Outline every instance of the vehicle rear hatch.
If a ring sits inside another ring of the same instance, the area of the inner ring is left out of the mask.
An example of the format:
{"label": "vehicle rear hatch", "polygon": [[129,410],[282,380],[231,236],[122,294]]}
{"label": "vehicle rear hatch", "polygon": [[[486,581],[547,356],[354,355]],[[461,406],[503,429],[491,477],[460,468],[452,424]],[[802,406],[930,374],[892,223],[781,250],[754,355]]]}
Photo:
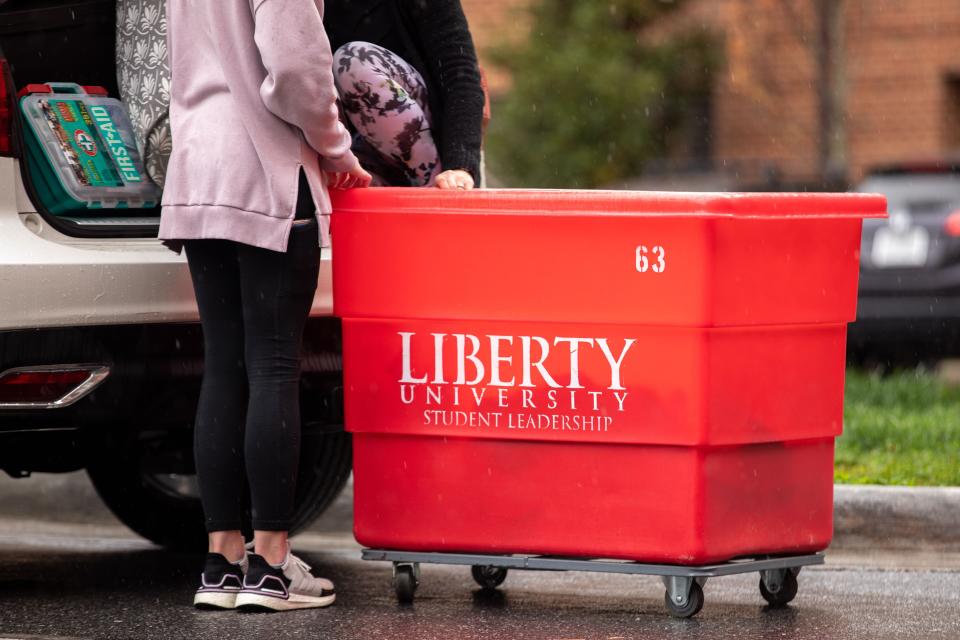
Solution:
{"label": "vehicle rear hatch", "polygon": [[[14,96],[25,85],[49,82],[71,82],[81,85],[105,87],[111,96],[119,97],[116,73],[115,43],[116,39],[116,6],[114,0],[10,0],[0,3],[0,58],[5,59],[9,71],[8,92]],[[25,154],[19,153],[19,178],[34,210],[43,216],[51,226],[68,235],[83,237],[156,237],[159,225],[159,207],[147,209],[122,209],[94,212],[81,211],[55,215],[45,210],[29,171]],[[22,141],[24,123],[20,117],[13,117],[14,137]]]}
{"label": "vehicle rear hatch", "polygon": [[882,193],[888,197],[890,218],[883,220],[866,220],[864,224],[861,263],[861,293],[907,295],[925,295],[960,291],[960,177],[960,167],[944,165],[919,168],[902,167],[873,173],[859,186],[858,191]]}

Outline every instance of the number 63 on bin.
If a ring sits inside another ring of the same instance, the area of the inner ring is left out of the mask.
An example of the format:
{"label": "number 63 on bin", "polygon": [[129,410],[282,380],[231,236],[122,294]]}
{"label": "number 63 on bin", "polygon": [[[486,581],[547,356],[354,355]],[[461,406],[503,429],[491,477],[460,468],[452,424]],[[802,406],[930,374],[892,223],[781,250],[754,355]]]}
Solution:
{"label": "number 63 on bin", "polygon": [[654,273],[662,273],[665,269],[665,251],[663,247],[658,245],[649,250],[645,245],[641,245],[636,248],[635,257],[635,266],[638,273],[645,273],[652,269]]}

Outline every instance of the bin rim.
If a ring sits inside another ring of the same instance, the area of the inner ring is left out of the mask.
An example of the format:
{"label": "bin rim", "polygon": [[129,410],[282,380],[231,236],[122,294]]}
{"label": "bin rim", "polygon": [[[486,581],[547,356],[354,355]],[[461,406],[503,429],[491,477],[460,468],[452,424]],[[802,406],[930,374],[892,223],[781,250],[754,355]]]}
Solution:
{"label": "bin rim", "polygon": [[887,216],[887,199],[881,194],[847,193],[745,193],[533,189],[478,189],[467,191],[442,190],[431,188],[377,187],[344,191],[332,190],[333,213],[426,213],[539,216],[544,215],[585,215],[714,218],[882,218]]}

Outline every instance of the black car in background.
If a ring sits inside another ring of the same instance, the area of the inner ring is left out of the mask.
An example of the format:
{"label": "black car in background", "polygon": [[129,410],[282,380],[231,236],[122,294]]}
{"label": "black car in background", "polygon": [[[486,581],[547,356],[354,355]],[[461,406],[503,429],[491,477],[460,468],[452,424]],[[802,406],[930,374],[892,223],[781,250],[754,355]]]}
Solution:
{"label": "black car in background", "polygon": [[888,197],[889,219],[868,219],[864,221],[857,323],[850,327],[850,354],[856,358],[903,363],[929,361],[960,354],[960,163],[935,163],[897,166],[874,171],[858,186],[857,191],[882,193]]}

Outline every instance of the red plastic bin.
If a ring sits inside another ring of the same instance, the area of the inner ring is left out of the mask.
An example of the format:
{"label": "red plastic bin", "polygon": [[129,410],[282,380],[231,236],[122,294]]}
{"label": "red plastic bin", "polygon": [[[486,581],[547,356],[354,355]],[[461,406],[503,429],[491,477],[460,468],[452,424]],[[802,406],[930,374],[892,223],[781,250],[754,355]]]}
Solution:
{"label": "red plastic bin", "polygon": [[346,428],[354,434],[355,536],[366,546],[401,550],[556,555],[700,565],[746,555],[813,552],[827,547],[832,535],[833,440],[841,433],[846,325],[854,320],[862,218],[885,216],[886,202],[881,196],[837,194],[705,194],[563,191],[368,189],[338,193],[334,200],[333,235],[335,314],[343,319]]}

